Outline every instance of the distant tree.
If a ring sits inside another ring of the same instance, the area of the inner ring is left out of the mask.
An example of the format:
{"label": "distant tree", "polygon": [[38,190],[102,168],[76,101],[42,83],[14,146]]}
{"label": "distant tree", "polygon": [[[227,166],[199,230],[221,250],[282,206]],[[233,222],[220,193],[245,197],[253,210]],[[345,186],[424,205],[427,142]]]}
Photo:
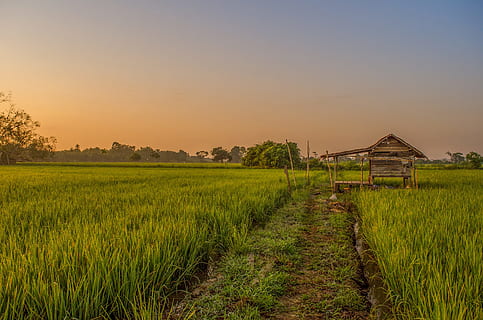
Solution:
{"label": "distant tree", "polygon": [[320,160],[316,157],[311,157],[309,160],[309,164],[311,168],[320,167],[322,166],[322,164]]}
{"label": "distant tree", "polygon": [[231,156],[227,150],[222,148],[223,147],[217,147],[212,149],[211,154],[213,157],[213,161],[218,162],[224,162],[225,160],[229,161],[231,160]]}
{"label": "distant tree", "polygon": [[246,147],[234,146],[229,153],[232,159],[229,162],[240,163],[242,158],[245,155],[246,151]]}
{"label": "distant tree", "polygon": [[113,142],[110,150],[109,151],[109,156],[110,160],[115,161],[125,161],[130,160],[130,158],[135,151],[135,146],[133,146],[122,144],[118,142]]}
{"label": "distant tree", "polygon": [[153,158],[158,159],[160,158],[160,154],[159,153],[154,151],[154,152],[150,154],[150,157]]}
{"label": "distant tree", "polygon": [[466,156],[466,160],[467,160],[471,168],[480,168],[482,163],[483,163],[483,157],[479,154],[475,152],[469,152]]}
{"label": "distant tree", "polygon": [[[287,145],[284,143],[278,143],[268,140],[259,145],[258,144],[253,147],[248,148],[246,153],[242,160],[242,164],[246,166],[254,166],[272,168],[281,168],[285,166],[290,166],[290,160]],[[296,167],[301,163],[300,150],[296,143],[290,142],[288,144],[290,149],[295,167]]]}
{"label": "distant tree", "polygon": [[129,159],[132,161],[138,161],[142,159],[140,158],[142,158],[140,154],[136,152],[134,152],[130,157]]}
{"label": "distant tree", "polygon": [[177,162],[186,162],[189,157],[189,154],[183,150],[179,150],[178,153],[177,158]]}
{"label": "distant tree", "polygon": [[118,142],[113,142],[111,147],[111,151],[114,152],[128,152],[130,153],[135,151],[135,146],[133,146],[122,144]]}
{"label": "distant tree", "polygon": [[6,95],[0,91],[0,104],[7,104],[9,108],[0,114],[0,164],[12,164],[19,160],[27,160],[40,159],[52,154],[55,148],[56,141],[54,137],[47,138],[36,133],[36,129],[40,126],[39,122],[32,120],[31,116],[21,109],[17,109],[12,101],[11,94]]}
{"label": "distant tree", "polygon": [[151,147],[147,146],[146,147],[142,147],[135,151],[141,156],[141,157],[143,161],[149,161],[156,157],[155,155],[153,158],[153,155],[157,154],[159,159],[159,156]]}
{"label": "distant tree", "polygon": [[162,162],[177,162],[179,157],[179,155],[177,152],[171,151],[159,151],[160,159],[158,159]]}
{"label": "distant tree", "polygon": [[204,159],[205,158],[210,154],[206,151],[202,151],[204,150],[196,152],[196,156],[200,159]]}
{"label": "distant tree", "polygon": [[460,163],[465,161],[465,158],[461,152],[452,153],[448,151],[448,152],[445,153],[449,156],[450,156],[450,161],[453,163]]}

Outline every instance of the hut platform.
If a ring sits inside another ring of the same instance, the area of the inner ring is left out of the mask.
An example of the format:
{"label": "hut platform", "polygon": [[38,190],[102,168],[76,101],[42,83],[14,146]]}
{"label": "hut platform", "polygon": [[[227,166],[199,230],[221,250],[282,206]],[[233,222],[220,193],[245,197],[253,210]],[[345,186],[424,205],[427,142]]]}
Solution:
{"label": "hut platform", "polygon": [[335,184],[338,185],[367,185],[371,185],[371,183],[367,181],[362,181],[358,180],[360,181],[335,181]]}

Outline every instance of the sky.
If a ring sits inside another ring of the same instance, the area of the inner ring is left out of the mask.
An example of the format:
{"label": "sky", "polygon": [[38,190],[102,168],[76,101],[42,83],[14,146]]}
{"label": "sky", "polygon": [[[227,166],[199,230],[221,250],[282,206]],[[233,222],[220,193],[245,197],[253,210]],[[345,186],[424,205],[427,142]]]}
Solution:
{"label": "sky", "polygon": [[310,140],[311,150],[322,154],[370,145],[388,133],[394,133],[421,150],[431,158],[443,158],[446,152],[483,152],[483,1],[287,1],[283,0],[129,1],[121,0],[51,1],[0,0],[0,91],[13,93],[14,102],[41,123],[40,134],[57,137],[57,150],[67,149],[79,143],[82,148],[97,146],[109,148],[113,141],[174,151],[181,149],[192,154],[218,146],[229,148],[235,145],[251,146],[266,140],[298,142],[304,153],[306,141]]}

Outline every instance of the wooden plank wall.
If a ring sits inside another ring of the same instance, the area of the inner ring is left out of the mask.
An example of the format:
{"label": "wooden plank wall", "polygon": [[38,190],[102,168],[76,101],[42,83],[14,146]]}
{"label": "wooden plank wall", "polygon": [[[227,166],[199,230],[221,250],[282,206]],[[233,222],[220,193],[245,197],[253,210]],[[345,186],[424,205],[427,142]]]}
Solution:
{"label": "wooden plank wall", "polygon": [[[378,144],[368,156],[377,158],[370,161],[371,165],[370,171],[372,177],[411,177],[411,161],[398,160],[398,158],[409,159],[412,154],[410,148],[392,137],[390,137]],[[386,160],[380,158],[394,158]]]}
{"label": "wooden plank wall", "polygon": [[371,160],[371,166],[370,173],[371,171],[371,176],[376,177],[411,177],[411,169],[410,162],[398,160]]}

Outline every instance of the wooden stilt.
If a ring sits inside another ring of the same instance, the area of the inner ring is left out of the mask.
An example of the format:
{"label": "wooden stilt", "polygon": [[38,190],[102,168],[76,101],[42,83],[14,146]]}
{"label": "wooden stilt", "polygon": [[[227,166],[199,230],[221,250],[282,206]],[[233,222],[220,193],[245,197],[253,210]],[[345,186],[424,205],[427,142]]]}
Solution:
{"label": "wooden stilt", "polygon": [[294,188],[297,188],[295,175],[294,171],[293,160],[289,144],[287,139],[286,138],[286,143],[289,155],[290,162],[291,166],[292,175],[294,184]]}
{"label": "wooden stilt", "polygon": [[332,178],[332,176],[329,162],[328,151],[327,149],[326,154],[327,154],[326,158],[326,162],[328,170],[330,185],[333,192],[335,191],[334,188],[335,188]]}
{"label": "wooden stilt", "polygon": [[306,175],[307,181],[307,185],[310,185],[310,166],[309,162],[310,158],[310,149],[309,142],[307,139],[307,170]]}
{"label": "wooden stilt", "polygon": [[337,180],[337,169],[338,161],[338,157],[335,157],[334,160],[334,178],[333,176],[334,183],[334,185]]}
{"label": "wooden stilt", "polygon": [[412,170],[411,179],[411,187],[416,188],[415,170],[414,156],[413,159],[411,161],[411,172]]}
{"label": "wooden stilt", "polygon": [[418,183],[418,179],[417,170],[415,166],[415,163],[413,164],[414,168],[414,174],[415,184],[415,188],[417,189],[419,188]]}
{"label": "wooden stilt", "polygon": [[367,160],[369,160],[368,165],[369,163],[369,167],[368,180],[370,184],[373,184],[372,169],[371,171],[372,167],[372,163],[370,158]]}

